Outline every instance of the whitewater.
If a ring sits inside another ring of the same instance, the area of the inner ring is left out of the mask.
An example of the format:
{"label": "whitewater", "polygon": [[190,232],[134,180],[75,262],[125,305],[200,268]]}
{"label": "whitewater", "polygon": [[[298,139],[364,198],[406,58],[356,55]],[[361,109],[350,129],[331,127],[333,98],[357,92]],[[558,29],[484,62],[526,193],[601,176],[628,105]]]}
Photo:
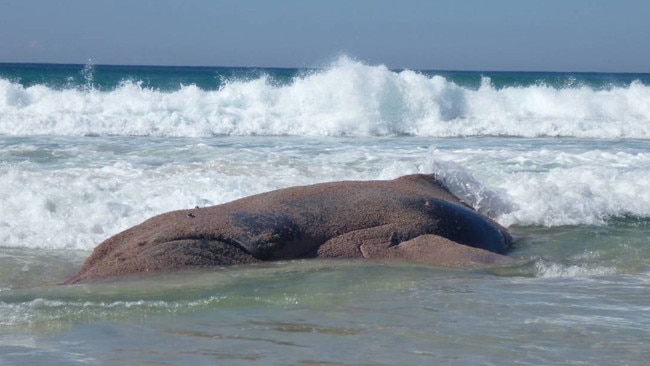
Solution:
{"label": "whitewater", "polygon": [[178,85],[177,90],[161,90],[144,84],[142,80],[123,79],[112,89],[103,92],[94,88],[93,69],[88,70],[82,85],[25,85],[6,78],[0,79],[0,134],[11,136],[40,135],[86,136],[93,135],[184,137],[275,135],[316,136],[389,136],[400,135],[433,137],[486,136],[621,138],[649,139],[650,131],[647,122],[650,118],[650,86],[637,80],[621,85],[604,82],[599,85],[585,85],[571,76],[560,82],[565,85],[548,85],[543,78],[532,85],[509,85],[494,87],[489,76],[481,75],[479,87],[463,86],[445,77],[407,70],[396,72],[382,66],[369,66],[344,57],[325,70],[299,72],[288,80],[278,80],[265,72],[252,79],[233,79],[223,76],[216,83],[217,90],[206,90],[194,85]]}
{"label": "whitewater", "polygon": [[[395,70],[342,57],[323,67],[306,69],[0,64],[0,364],[215,364],[361,364],[645,364],[650,340],[647,295],[650,284],[650,74],[483,72]],[[172,210],[214,205],[279,188],[330,181],[390,179],[412,173],[435,174],[461,199],[510,229],[515,237],[515,250],[507,255],[523,260],[521,265],[474,271],[376,263],[295,261],[259,266],[202,270],[86,286],[58,286],[101,241],[152,216]]]}

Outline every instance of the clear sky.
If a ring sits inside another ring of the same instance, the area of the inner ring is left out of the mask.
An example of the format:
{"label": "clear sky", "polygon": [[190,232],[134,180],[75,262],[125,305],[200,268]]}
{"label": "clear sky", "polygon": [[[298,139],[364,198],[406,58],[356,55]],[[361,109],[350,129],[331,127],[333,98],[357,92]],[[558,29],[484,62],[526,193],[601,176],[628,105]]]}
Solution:
{"label": "clear sky", "polygon": [[650,72],[650,0],[384,0],[30,0],[0,0],[0,62],[86,63],[90,59],[97,64],[196,65],[217,66],[320,67],[344,54],[369,64],[384,64],[391,68],[463,70]]}

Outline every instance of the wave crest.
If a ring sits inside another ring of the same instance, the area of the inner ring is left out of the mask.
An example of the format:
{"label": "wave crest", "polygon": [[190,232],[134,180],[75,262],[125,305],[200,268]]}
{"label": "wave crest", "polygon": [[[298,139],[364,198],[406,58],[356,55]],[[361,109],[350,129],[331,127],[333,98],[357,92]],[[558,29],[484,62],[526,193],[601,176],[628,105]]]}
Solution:
{"label": "wave crest", "polygon": [[113,90],[101,91],[91,88],[54,89],[43,85],[26,87],[6,79],[0,79],[0,135],[116,135],[204,137],[220,135],[378,136],[403,135],[441,137],[464,136],[521,136],[525,137],[560,136],[595,138],[650,138],[650,87],[637,81],[625,86],[598,89],[588,86],[557,87],[545,85],[495,87],[489,78],[484,77],[478,89],[459,85],[440,75],[431,76],[408,70],[395,72],[382,65],[370,66],[343,56],[327,68],[297,76],[287,83],[277,84],[266,74],[258,77],[225,80],[219,90],[204,90],[194,85],[183,86],[173,91],[162,91],[144,87],[138,81],[125,81]]}

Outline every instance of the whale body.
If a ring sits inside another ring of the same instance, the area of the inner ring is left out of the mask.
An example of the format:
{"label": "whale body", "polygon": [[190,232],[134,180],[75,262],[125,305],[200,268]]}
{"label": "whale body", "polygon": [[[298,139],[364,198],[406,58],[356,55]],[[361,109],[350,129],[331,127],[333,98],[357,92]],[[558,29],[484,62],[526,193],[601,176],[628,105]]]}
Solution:
{"label": "whale body", "polygon": [[92,281],[147,272],[176,270],[188,267],[230,265],[299,258],[361,258],[383,260],[401,260],[443,266],[471,266],[477,264],[508,263],[510,259],[502,254],[512,247],[512,239],[507,230],[491,219],[477,212],[453,195],[432,175],[415,174],[385,181],[349,181],[325,183],[287,188],[251,196],[216,206],[174,211],[159,215],[109,238],[97,246],[77,274],[67,280],[68,284]]}

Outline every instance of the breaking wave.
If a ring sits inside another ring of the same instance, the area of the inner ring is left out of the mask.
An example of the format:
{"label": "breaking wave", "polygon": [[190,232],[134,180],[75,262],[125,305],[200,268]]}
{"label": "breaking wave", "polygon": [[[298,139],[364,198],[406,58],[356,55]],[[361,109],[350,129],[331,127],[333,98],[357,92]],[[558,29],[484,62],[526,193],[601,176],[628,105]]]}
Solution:
{"label": "breaking wave", "polygon": [[650,139],[650,87],[638,80],[625,85],[600,88],[579,84],[560,87],[546,84],[494,86],[489,77],[483,77],[479,88],[460,85],[449,78],[412,71],[393,71],[382,65],[373,67],[343,56],[327,68],[300,74],[285,83],[278,83],[267,74],[250,78],[234,78],[224,81],[218,90],[206,90],[194,85],[181,86],[178,90],[163,91],[149,87],[138,81],[125,80],[112,90],[97,90],[90,82],[88,88],[65,87],[60,89],[40,84],[28,86],[6,79],[0,79],[0,134],[13,136],[50,135],[69,136],[98,135],[188,137],[204,137],[224,135],[371,136],[403,135],[441,137],[466,136],[519,136],[528,137],[557,136],[595,138],[623,138]]}

